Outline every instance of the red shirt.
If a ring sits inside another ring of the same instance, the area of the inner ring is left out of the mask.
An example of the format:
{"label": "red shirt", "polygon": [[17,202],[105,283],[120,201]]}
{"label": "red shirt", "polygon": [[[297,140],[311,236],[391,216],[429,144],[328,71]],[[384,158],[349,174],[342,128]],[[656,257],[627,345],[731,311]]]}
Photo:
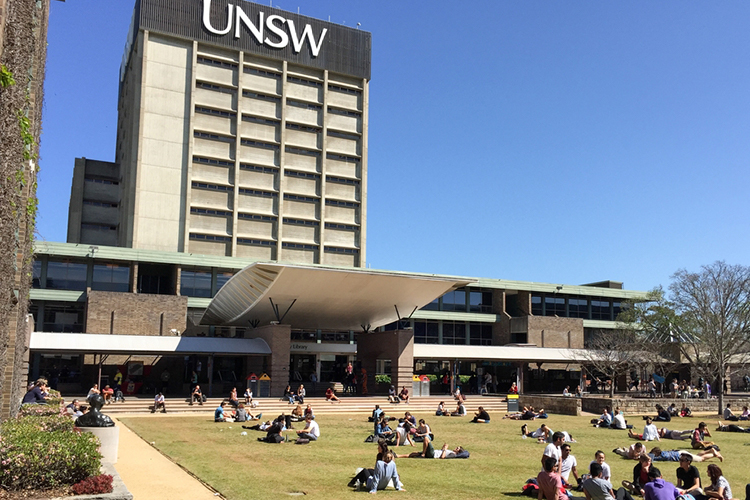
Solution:
{"label": "red shirt", "polygon": [[563,499],[561,476],[558,473],[542,471],[537,475],[537,481],[543,498],[547,500],[559,500]]}

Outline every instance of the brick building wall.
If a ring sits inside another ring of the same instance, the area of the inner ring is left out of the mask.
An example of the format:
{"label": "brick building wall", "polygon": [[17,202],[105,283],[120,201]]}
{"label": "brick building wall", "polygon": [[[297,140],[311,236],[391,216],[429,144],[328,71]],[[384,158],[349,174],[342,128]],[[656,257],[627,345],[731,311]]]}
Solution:
{"label": "brick building wall", "polygon": [[97,291],[88,291],[87,298],[85,329],[86,333],[139,335],[171,335],[170,330],[175,329],[181,332],[185,331],[187,318],[187,297],[167,295],[137,294]]}

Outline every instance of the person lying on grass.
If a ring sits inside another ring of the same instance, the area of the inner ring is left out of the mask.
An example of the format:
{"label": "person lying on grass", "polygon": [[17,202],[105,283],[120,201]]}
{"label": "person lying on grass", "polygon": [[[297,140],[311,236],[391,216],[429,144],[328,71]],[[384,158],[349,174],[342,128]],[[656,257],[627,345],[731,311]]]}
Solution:
{"label": "person lying on grass", "polygon": [[469,458],[469,452],[459,446],[451,450],[446,443],[439,450],[435,450],[429,437],[425,437],[423,444],[423,450],[420,452],[413,452],[409,454],[396,455],[397,458],[425,458],[444,459],[465,458]]}
{"label": "person lying on grass", "polygon": [[641,442],[637,442],[627,447],[619,447],[613,450],[613,454],[614,453],[628,459],[634,460],[638,460],[639,458],[644,452],[643,444]]}
{"label": "person lying on grass", "polygon": [[717,458],[723,463],[724,458],[720,452],[713,448],[692,453],[685,450],[674,450],[662,451],[659,447],[655,447],[649,452],[653,457],[653,461],[673,461],[678,462],[681,455],[690,455],[693,462],[701,462]]}

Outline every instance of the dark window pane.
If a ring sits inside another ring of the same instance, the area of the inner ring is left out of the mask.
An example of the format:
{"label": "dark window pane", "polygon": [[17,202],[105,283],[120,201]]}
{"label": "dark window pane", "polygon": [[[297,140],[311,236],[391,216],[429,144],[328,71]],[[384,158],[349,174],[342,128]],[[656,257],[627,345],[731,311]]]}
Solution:
{"label": "dark window pane", "polygon": [[532,295],[531,300],[532,309],[531,311],[532,315],[541,316],[542,314],[542,297],[539,295]]}
{"label": "dark window pane", "polygon": [[569,317],[575,318],[579,318],[588,319],[588,300],[579,298],[570,298],[569,301]]}
{"label": "dark window pane", "polygon": [[610,302],[601,300],[591,300],[591,307],[592,315],[591,319],[598,320],[612,320],[610,306]]}
{"label": "dark window pane", "polygon": [[211,298],[211,272],[199,271],[181,270],[181,279],[180,294],[184,296],[200,297]]}
{"label": "dark window pane", "polygon": [[41,261],[35,260],[32,264],[32,288],[41,288],[41,269],[42,265]]}
{"label": "dark window pane", "polygon": [[66,305],[46,304],[44,310],[44,321],[41,331],[50,332],[58,332],[79,333],[83,333],[83,321],[84,305],[76,303],[74,304]]}
{"label": "dark window pane", "polygon": [[129,292],[130,268],[128,265],[105,264],[94,264],[93,271],[92,289],[96,290],[122,292]]}
{"label": "dark window pane", "polygon": [[547,296],[545,299],[545,310],[544,312],[545,316],[552,316],[565,317],[565,299],[561,297]]}
{"label": "dark window pane", "polygon": [[86,264],[67,261],[48,261],[47,274],[46,288],[66,290],[75,290],[86,291],[86,280],[87,266]]}

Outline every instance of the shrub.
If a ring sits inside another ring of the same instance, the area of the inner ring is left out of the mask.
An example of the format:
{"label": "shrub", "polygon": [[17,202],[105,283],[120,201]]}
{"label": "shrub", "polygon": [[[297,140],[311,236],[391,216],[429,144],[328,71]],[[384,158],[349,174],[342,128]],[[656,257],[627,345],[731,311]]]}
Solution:
{"label": "shrub", "polygon": [[469,381],[471,377],[470,375],[459,375],[459,379],[462,386],[468,384]]}
{"label": "shrub", "polygon": [[89,477],[73,485],[72,488],[73,493],[77,495],[89,495],[109,493],[113,492],[113,476],[106,474],[101,474],[99,475]]}
{"label": "shrub", "polygon": [[387,384],[391,384],[391,376],[389,375],[382,374],[378,374],[376,375],[375,376],[375,382],[378,384],[382,384],[380,383]]}
{"label": "shrub", "polygon": [[18,418],[31,417],[40,417],[57,415],[61,414],[61,409],[59,404],[55,405],[45,404],[23,404],[18,414]]}
{"label": "shrub", "polygon": [[11,490],[26,489],[44,489],[77,482],[99,472],[101,456],[98,450],[100,444],[98,438],[90,433],[83,433],[72,428],[72,422],[68,417],[60,416],[49,417],[37,416],[30,416],[9,420],[3,423],[0,441],[0,487]]}
{"label": "shrub", "polygon": [[431,384],[437,383],[438,379],[438,375],[434,374],[428,374],[426,375],[430,381]]}

